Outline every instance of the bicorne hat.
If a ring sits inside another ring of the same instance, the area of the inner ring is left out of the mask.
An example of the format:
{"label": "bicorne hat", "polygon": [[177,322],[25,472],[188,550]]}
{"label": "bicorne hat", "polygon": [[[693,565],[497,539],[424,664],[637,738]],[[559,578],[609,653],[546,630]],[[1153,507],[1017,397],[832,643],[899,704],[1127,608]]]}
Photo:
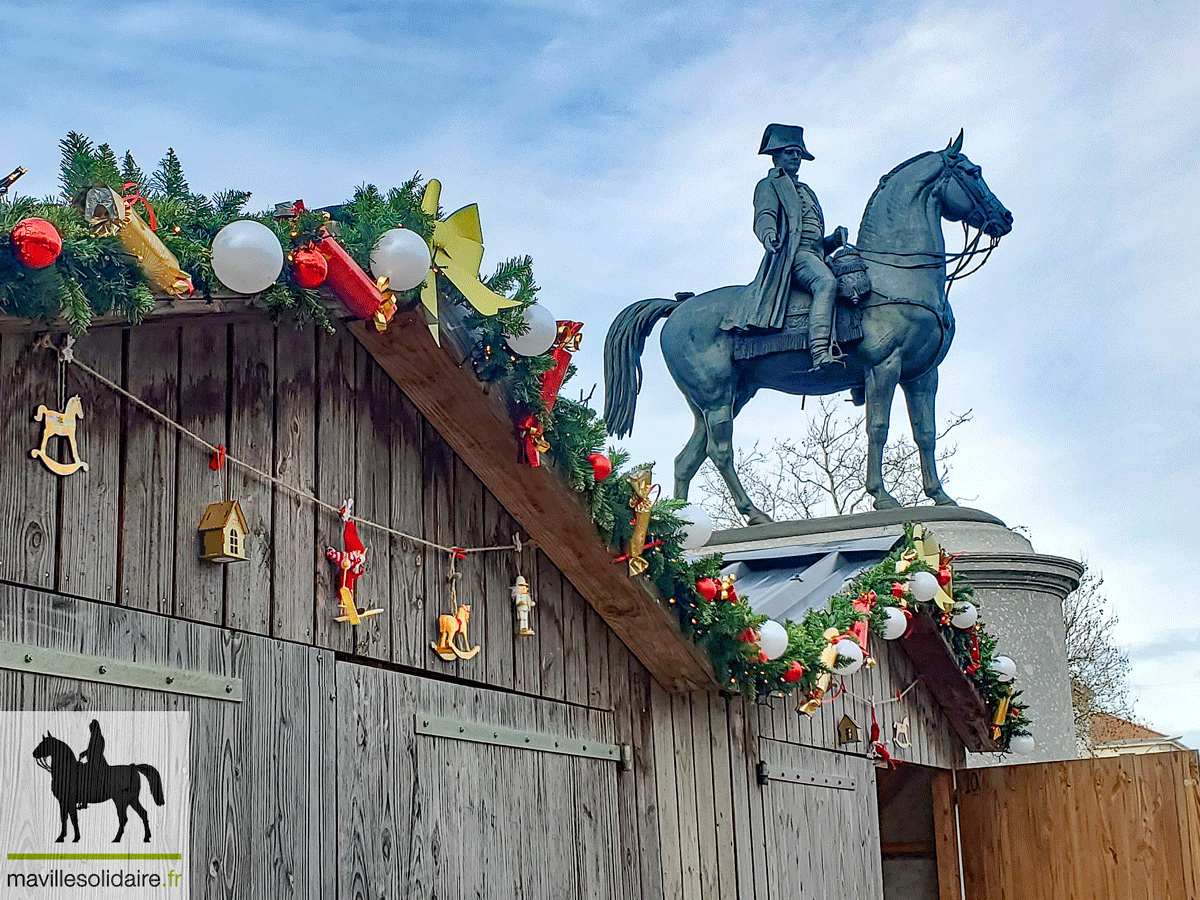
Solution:
{"label": "bicorne hat", "polygon": [[803,127],[773,123],[768,125],[764,132],[759,152],[760,155],[771,154],[786,147],[793,146],[799,147],[803,159],[810,160],[815,158],[809,153],[803,142]]}

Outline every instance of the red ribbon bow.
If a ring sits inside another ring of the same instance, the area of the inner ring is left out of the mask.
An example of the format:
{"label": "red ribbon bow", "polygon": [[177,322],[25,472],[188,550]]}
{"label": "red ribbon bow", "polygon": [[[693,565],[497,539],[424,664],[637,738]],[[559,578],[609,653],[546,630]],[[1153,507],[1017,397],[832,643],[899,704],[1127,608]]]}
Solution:
{"label": "red ribbon bow", "polygon": [[128,191],[132,188],[134,192],[126,195],[122,198],[126,206],[127,210],[131,210],[139,202],[144,206],[147,212],[149,225],[152,231],[157,231],[157,221],[154,211],[147,201],[140,194],[140,190],[135,182],[127,182],[123,184],[123,190]]}
{"label": "red ribbon bow", "polygon": [[895,768],[895,763],[887,748],[885,743],[880,740],[881,736],[881,730],[877,719],[875,707],[873,705],[871,711],[872,720],[870,736],[873,752],[876,757],[883,760],[889,767]]}
{"label": "red ribbon bow", "polygon": [[210,469],[214,471],[220,471],[224,467],[226,456],[226,447],[222,444],[218,444],[214,450],[210,464]]}

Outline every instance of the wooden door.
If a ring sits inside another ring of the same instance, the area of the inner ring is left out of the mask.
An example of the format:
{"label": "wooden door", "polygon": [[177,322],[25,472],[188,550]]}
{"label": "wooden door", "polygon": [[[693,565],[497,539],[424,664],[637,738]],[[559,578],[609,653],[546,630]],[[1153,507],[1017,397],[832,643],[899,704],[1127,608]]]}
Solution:
{"label": "wooden door", "polygon": [[766,738],[760,739],[762,792],[766,842],[765,879],[770,900],[826,900],[833,897],[845,897],[857,900],[882,900],[882,871],[874,767],[871,761],[859,756],[831,752]]}
{"label": "wooden door", "polygon": [[[476,726],[485,725],[503,738],[506,730],[585,742],[613,742],[612,713],[347,663],[338,663],[338,821],[339,899],[480,897],[624,900],[631,895],[619,862],[617,782],[619,759],[599,759],[480,741]],[[446,722],[460,723],[468,733],[461,739]],[[440,722],[444,733],[434,734],[422,726]]]}
{"label": "wooden door", "polygon": [[957,795],[966,900],[1110,898],[1114,900],[1197,900],[1200,896],[1200,812],[1197,754],[1192,750],[968,770],[957,774]]}

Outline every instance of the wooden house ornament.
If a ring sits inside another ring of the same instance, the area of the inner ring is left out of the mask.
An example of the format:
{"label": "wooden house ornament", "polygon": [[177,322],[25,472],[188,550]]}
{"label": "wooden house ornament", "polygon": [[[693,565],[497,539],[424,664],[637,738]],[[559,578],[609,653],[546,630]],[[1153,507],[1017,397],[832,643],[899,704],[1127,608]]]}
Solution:
{"label": "wooden house ornament", "polygon": [[227,563],[247,560],[246,539],[248,529],[247,524],[239,504],[235,499],[211,504],[206,509],[199,526],[199,530],[202,538],[202,560],[214,563]]}
{"label": "wooden house ornament", "polygon": [[851,719],[849,715],[843,715],[837,726],[837,741],[838,745],[856,744],[860,742],[860,733],[859,726]]}

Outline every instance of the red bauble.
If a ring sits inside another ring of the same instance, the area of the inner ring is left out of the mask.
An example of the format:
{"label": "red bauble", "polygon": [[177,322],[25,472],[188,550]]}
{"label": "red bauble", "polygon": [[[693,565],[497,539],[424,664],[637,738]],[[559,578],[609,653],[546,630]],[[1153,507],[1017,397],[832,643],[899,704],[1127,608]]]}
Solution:
{"label": "red bauble", "polygon": [[35,269],[46,268],[55,262],[62,250],[62,239],[56,228],[49,222],[40,218],[29,218],[21,221],[13,229],[11,236],[15,258],[26,268]]}
{"label": "red bauble", "polygon": [[952,574],[949,566],[942,565],[938,570],[936,574],[936,578],[940,586],[945,587],[951,582]]}
{"label": "red bauble", "polygon": [[605,480],[612,473],[612,466],[611,462],[607,456],[598,452],[592,452],[586,457],[592,466],[595,481],[600,482]]}
{"label": "red bauble", "polygon": [[798,681],[804,674],[804,667],[797,661],[793,661],[787,670],[783,673],[782,678],[785,682],[794,683]]}
{"label": "red bauble", "polygon": [[721,588],[718,582],[710,578],[701,578],[696,583],[696,589],[707,601],[712,602],[719,596]]}
{"label": "red bauble", "polygon": [[314,289],[320,286],[326,280],[328,273],[328,263],[325,257],[313,247],[305,247],[295,251],[292,257],[292,277],[297,286],[306,289]]}

